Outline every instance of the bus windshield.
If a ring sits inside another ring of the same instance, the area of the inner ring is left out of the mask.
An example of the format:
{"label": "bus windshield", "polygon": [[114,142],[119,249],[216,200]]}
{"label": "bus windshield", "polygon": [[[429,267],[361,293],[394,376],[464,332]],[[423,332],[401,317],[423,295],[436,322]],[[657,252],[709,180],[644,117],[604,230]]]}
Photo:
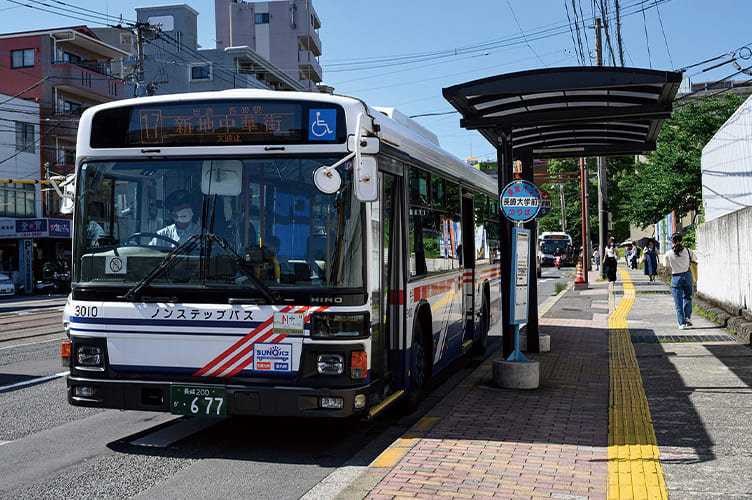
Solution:
{"label": "bus windshield", "polygon": [[541,251],[546,254],[553,254],[558,247],[564,253],[568,253],[570,246],[569,241],[564,239],[547,239],[541,241]]}
{"label": "bus windshield", "polygon": [[352,193],[351,162],[339,167],[343,187],[333,194],[322,194],[313,184],[313,171],[320,166],[336,163],[337,157],[306,156],[296,157],[168,159],[91,161],[82,165],[77,181],[77,201],[74,229],[74,284],[167,287],[204,287],[252,290],[301,287],[330,288],[362,288],[364,284],[364,265],[361,205]]}

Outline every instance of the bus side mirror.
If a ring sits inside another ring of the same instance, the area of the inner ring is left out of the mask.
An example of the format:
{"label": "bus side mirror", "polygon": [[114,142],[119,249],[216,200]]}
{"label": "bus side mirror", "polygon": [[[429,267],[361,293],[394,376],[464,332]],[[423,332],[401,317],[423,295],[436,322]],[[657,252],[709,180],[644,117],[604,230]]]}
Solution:
{"label": "bus side mirror", "polygon": [[376,201],[378,196],[377,167],[377,163],[376,158],[369,156],[361,156],[354,169],[354,180],[355,194],[358,200],[366,202]]}

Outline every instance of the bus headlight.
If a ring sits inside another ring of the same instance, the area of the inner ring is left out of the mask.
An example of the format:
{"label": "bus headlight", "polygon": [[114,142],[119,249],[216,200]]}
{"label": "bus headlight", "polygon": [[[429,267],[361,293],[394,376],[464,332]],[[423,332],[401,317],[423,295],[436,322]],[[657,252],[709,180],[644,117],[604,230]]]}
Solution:
{"label": "bus headlight", "polygon": [[344,371],[344,360],[343,356],[335,354],[321,354],[317,356],[317,370],[319,374],[326,375],[341,375]]}
{"label": "bus headlight", "polygon": [[76,359],[78,365],[92,367],[97,366],[101,366],[103,357],[102,356],[102,349],[98,346],[90,346],[84,345],[82,346],[78,346],[76,350]]}
{"label": "bus headlight", "polygon": [[316,339],[338,339],[367,338],[370,333],[370,316],[368,312],[360,313],[316,313],[311,316],[311,338]]}

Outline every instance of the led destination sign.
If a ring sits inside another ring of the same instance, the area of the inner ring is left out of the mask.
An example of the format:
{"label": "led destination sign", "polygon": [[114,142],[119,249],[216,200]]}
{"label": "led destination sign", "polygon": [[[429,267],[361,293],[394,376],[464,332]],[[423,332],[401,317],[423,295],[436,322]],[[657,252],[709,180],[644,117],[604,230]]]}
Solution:
{"label": "led destination sign", "polygon": [[279,144],[321,144],[342,143],[346,141],[346,131],[344,111],[339,107],[324,103],[274,100],[214,100],[117,107],[100,111],[93,116],[92,126],[91,147],[97,148],[246,145]]}

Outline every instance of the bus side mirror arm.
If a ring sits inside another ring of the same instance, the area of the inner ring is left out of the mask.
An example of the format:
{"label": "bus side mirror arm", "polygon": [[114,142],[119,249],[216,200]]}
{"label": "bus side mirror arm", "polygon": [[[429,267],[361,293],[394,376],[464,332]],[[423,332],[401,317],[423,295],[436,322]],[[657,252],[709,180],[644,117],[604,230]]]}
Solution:
{"label": "bus side mirror arm", "polygon": [[362,124],[363,112],[358,117],[356,124],[355,151],[354,186],[355,194],[358,200],[366,202],[376,201],[378,197],[378,171],[376,158],[372,156],[362,156],[361,149],[366,146],[362,134]]}

